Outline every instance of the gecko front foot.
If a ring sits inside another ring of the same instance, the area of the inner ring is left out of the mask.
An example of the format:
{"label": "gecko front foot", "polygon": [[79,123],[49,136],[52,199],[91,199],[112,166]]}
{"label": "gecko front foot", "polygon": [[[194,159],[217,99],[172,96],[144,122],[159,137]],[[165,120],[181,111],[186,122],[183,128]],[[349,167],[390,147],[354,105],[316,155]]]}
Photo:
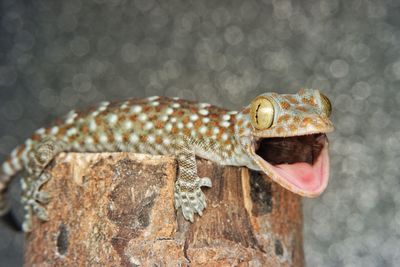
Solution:
{"label": "gecko front foot", "polygon": [[204,194],[201,189],[202,186],[211,187],[212,185],[211,180],[207,177],[202,178],[196,178],[194,185],[188,184],[186,182],[178,180],[175,185],[175,199],[174,204],[176,209],[181,207],[184,218],[192,222],[194,221],[194,214],[197,213],[201,216],[203,211],[206,206],[206,200]]}
{"label": "gecko front foot", "polygon": [[29,178],[22,180],[22,188],[24,192],[22,199],[22,203],[26,212],[24,220],[22,227],[25,232],[29,232],[31,229],[32,217],[34,214],[38,216],[38,218],[44,221],[49,220],[48,212],[43,206],[42,204],[47,204],[50,200],[50,194],[44,191],[39,191],[40,187],[52,177],[47,173],[42,173],[37,180],[33,180]]}

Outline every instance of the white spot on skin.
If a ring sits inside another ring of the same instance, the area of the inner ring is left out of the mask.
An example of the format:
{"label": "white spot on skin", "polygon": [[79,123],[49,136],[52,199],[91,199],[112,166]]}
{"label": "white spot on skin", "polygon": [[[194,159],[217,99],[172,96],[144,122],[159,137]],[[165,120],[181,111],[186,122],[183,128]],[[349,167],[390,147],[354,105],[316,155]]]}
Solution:
{"label": "white spot on skin", "polygon": [[169,107],[168,107],[165,112],[166,112],[167,115],[171,115],[173,113],[173,109]]}
{"label": "white spot on skin", "polygon": [[223,121],[219,123],[219,125],[226,128],[230,126],[230,122],[228,121]]}
{"label": "white spot on skin", "polygon": [[129,139],[132,144],[135,144],[139,141],[139,137],[135,134],[134,133],[130,135]]}
{"label": "white spot on skin", "polygon": [[89,145],[92,145],[94,142],[93,138],[91,136],[87,136],[85,139],[85,143]]}
{"label": "white spot on skin", "polygon": [[14,173],[14,171],[10,165],[8,161],[4,162],[2,166],[3,172],[7,175],[13,175]]}
{"label": "white spot on skin", "polygon": [[195,121],[200,117],[196,114],[193,114],[190,116],[190,120]]}
{"label": "white spot on skin", "polygon": [[156,101],[155,102],[151,102],[150,105],[153,106],[158,106],[160,103]]}
{"label": "white spot on skin", "polygon": [[102,112],[106,110],[107,108],[107,106],[100,106],[97,111],[100,112]]}
{"label": "white spot on skin", "polygon": [[76,134],[77,134],[77,129],[75,128],[71,128],[67,130],[66,135],[68,136],[72,136]]}
{"label": "white spot on skin", "polygon": [[118,120],[118,116],[115,114],[109,114],[107,118],[107,121],[112,125],[114,125]]}
{"label": "white spot on skin", "polygon": [[200,112],[198,113],[204,116],[207,116],[209,114],[208,110],[204,109],[201,109],[197,112]]}
{"label": "white spot on skin", "polygon": [[174,117],[169,120],[173,123],[175,123],[177,120],[177,118]]}
{"label": "white spot on skin", "polygon": [[22,153],[21,155],[21,159],[22,159],[24,163],[28,161],[28,149],[31,149],[26,147]]}
{"label": "white spot on skin", "polygon": [[50,132],[50,133],[54,135],[58,133],[59,129],[60,128],[56,126],[52,128]]}
{"label": "white spot on skin", "polygon": [[94,120],[90,120],[89,123],[89,129],[92,133],[93,132],[97,129],[97,125],[95,121]]}
{"label": "white spot on skin", "polygon": [[36,134],[43,135],[45,132],[45,128],[41,128],[37,130],[36,129]]}
{"label": "white spot on skin", "polygon": [[31,146],[32,144],[32,140],[31,139],[27,139],[25,142],[25,145],[27,148]]}
{"label": "white spot on skin", "polygon": [[149,102],[150,101],[154,101],[159,99],[159,96],[152,96],[147,98]]}
{"label": "white spot on skin", "polygon": [[211,104],[207,103],[199,103],[199,107],[201,108],[205,108],[211,106]]}
{"label": "white spot on skin", "polygon": [[169,123],[168,122],[165,126],[166,131],[171,132],[172,128],[172,124]]}
{"label": "white spot on skin", "polygon": [[154,143],[155,141],[155,137],[152,135],[148,135],[147,141],[150,143]]}
{"label": "white spot on skin", "polygon": [[180,129],[181,129],[185,126],[184,125],[182,122],[178,122],[177,124],[177,128]]}
{"label": "white spot on skin", "polygon": [[73,149],[77,150],[78,151],[82,151],[82,148],[80,143],[78,142],[73,142],[72,145]]}
{"label": "white spot on skin", "polygon": [[170,140],[171,139],[165,138],[164,137],[163,142],[165,145],[169,145],[171,143]]}
{"label": "white spot on skin", "polygon": [[188,127],[189,129],[193,127],[193,123],[192,122],[188,122],[186,125],[187,129]]}
{"label": "white spot on skin", "polygon": [[66,124],[72,124],[77,116],[77,112],[76,114],[75,110],[70,111],[67,115],[67,117],[65,121]]}
{"label": "white spot on skin", "polygon": [[153,128],[153,123],[151,122],[146,122],[144,126],[145,131],[146,130],[149,130]]}
{"label": "white spot on skin", "polygon": [[133,126],[133,125],[132,121],[128,120],[125,120],[123,125],[126,130],[130,130]]}
{"label": "white spot on skin", "polygon": [[18,158],[14,157],[11,162],[13,167],[18,170],[19,169],[21,169],[22,165],[21,167],[20,162]]}
{"label": "white spot on skin", "polygon": [[142,107],[137,105],[136,105],[132,107],[131,110],[133,113],[137,114],[141,112],[142,111]]}
{"label": "white spot on skin", "polygon": [[104,144],[104,143],[108,143],[108,138],[106,134],[101,134],[99,137],[99,141]]}
{"label": "white spot on skin", "polygon": [[239,112],[235,111],[230,111],[226,114],[233,115],[235,115]]}
{"label": "white spot on skin", "polygon": [[121,143],[123,140],[123,136],[119,133],[115,133],[114,136],[115,141],[119,143]]}
{"label": "white spot on skin", "polygon": [[70,117],[72,118],[68,118],[65,122],[67,124],[72,124],[74,122],[74,118]]}
{"label": "white spot on skin", "polygon": [[199,128],[199,132],[202,134],[206,133],[207,129],[207,127],[206,126],[202,126]]}
{"label": "white spot on skin", "polygon": [[107,101],[104,101],[99,104],[99,108],[96,110],[99,112],[105,111],[109,105],[111,103]]}
{"label": "white spot on skin", "polygon": [[17,155],[18,149],[19,148],[14,148],[11,153],[11,157],[15,157]]}
{"label": "white spot on skin", "polygon": [[228,134],[227,133],[223,133],[221,136],[222,141],[226,141],[228,138]]}
{"label": "white spot on skin", "polygon": [[147,120],[147,115],[142,113],[143,114],[140,114],[138,118],[140,122],[141,120],[143,122]]}
{"label": "white spot on skin", "polygon": [[227,121],[231,120],[230,119],[230,115],[226,114],[222,116],[222,120]]}
{"label": "white spot on skin", "polygon": [[178,103],[173,103],[172,106],[174,108],[180,108],[181,105]]}
{"label": "white spot on skin", "polygon": [[218,129],[220,128],[215,127],[213,130],[214,135],[215,134],[218,134],[220,130]]}
{"label": "white spot on skin", "polygon": [[129,105],[129,101],[125,101],[120,107],[120,109],[126,109]]}
{"label": "white spot on skin", "polygon": [[102,107],[106,107],[111,103],[107,101],[104,101],[100,103],[99,106]]}
{"label": "white spot on skin", "polygon": [[207,117],[206,117],[202,119],[202,120],[203,123],[207,123],[211,120]]}
{"label": "white spot on skin", "polygon": [[159,117],[160,121],[162,121],[164,122],[168,120],[168,116],[166,115],[162,115],[161,117],[160,115],[160,119]]}

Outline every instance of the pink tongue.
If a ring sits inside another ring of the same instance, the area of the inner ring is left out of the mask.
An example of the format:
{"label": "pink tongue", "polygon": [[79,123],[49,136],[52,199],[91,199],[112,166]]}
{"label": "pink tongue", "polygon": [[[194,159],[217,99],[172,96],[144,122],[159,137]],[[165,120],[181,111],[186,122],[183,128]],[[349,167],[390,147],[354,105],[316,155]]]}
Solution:
{"label": "pink tongue", "polygon": [[319,159],[312,167],[310,164],[304,162],[291,164],[281,164],[273,166],[274,171],[278,173],[278,174],[286,179],[300,188],[304,190],[314,190],[320,187],[322,180],[323,173],[322,168],[322,160]]}

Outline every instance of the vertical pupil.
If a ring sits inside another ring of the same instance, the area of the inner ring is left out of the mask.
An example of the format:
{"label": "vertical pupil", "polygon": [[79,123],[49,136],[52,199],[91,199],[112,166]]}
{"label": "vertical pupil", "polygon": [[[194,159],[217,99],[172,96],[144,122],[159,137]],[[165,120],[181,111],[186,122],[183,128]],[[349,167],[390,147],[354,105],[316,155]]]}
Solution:
{"label": "vertical pupil", "polygon": [[256,122],[258,125],[258,111],[261,105],[262,104],[258,104],[256,111],[255,118],[256,118]]}

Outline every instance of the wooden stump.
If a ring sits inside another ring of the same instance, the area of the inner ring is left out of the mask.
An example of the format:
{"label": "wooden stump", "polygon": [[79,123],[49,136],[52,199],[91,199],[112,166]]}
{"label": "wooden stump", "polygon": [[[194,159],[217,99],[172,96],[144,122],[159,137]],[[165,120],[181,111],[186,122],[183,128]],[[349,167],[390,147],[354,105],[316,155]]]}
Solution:
{"label": "wooden stump", "polygon": [[302,215],[300,198],[277,185],[261,174],[244,168],[221,166],[205,160],[198,159],[198,169],[200,178],[206,176],[211,178],[214,187],[204,190],[208,205],[202,217],[196,216],[194,223],[185,221],[180,212],[175,212],[173,205],[173,192],[176,175],[176,161],[171,157],[123,153],[82,154],[78,153],[67,153],[57,157],[54,164],[46,170],[54,177],[42,188],[52,194],[52,200],[47,206],[50,218],[50,222],[41,222],[35,218],[32,232],[27,235],[25,262],[25,266],[240,266],[303,266],[302,235]]}

